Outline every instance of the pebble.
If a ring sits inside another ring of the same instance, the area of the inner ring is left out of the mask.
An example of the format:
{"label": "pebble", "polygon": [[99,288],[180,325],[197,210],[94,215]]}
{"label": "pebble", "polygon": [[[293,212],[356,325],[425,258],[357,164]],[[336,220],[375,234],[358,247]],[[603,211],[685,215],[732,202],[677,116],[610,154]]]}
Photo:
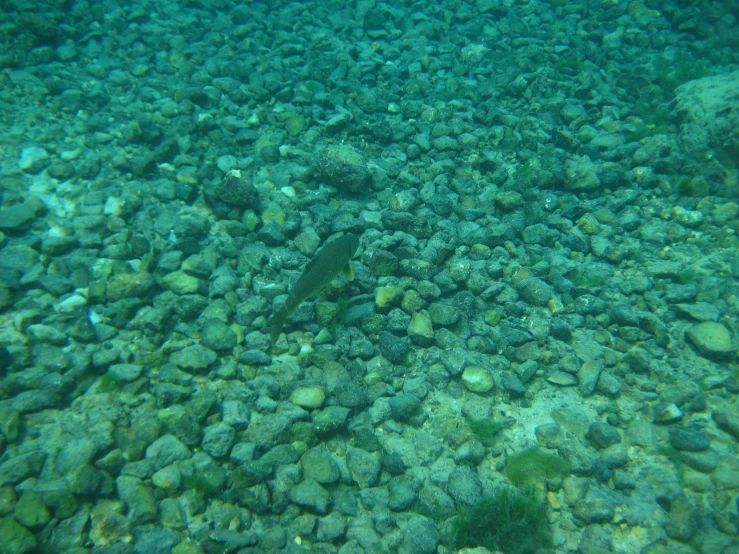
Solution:
{"label": "pebble", "polygon": [[186,347],[181,350],[172,353],[169,357],[170,362],[183,369],[196,370],[196,371],[205,369],[216,361],[218,355],[212,350],[200,345],[192,345]]}
{"label": "pebble", "polygon": [[306,479],[289,489],[288,498],[294,503],[318,514],[323,515],[327,513],[330,500],[330,493],[315,481]]}
{"label": "pebble", "polygon": [[132,525],[139,525],[146,523],[155,519],[158,511],[156,500],[152,490],[139,478],[131,476],[121,475],[115,481],[116,491],[119,498],[126,503],[128,509],[127,516]]}
{"label": "pebble", "polygon": [[468,366],[463,370],[461,378],[464,385],[470,391],[478,393],[486,393],[493,389],[495,382],[492,373],[485,368],[478,366]]}
{"label": "pebble", "polygon": [[201,446],[203,450],[215,458],[221,458],[227,456],[233,444],[235,436],[235,431],[233,427],[224,422],[220,422],[207,426],[203,431],[203,436]]}
{"label": "pebble", "polygon": [[341,478],[341,472],[337,463],[324,445],[307,450],[300,458],[300,462],[305,478],[314,481],[323,485],[336,483]]}
{"label": "pebble", "polygon": [[381,467],[379,459],[377,455],[358,448],[350,448],[347,453],[346,458],[347,467],[353,481],[362,489],[374,486],[379,476]]}
{"label": "pebble", "polygon": [[217,352],[220,352],[232,350],[238,343],[238,337],[234,330],[219,319],[212,318],[207,320],[204,325],[201,340],[203,346]]}
{"label": "pebble", "polygon": [[316,409],[323,405],[326,396],[325,391],[322,387],[302,387],[294,390],[290,397],[292,403],[303,408],[310,409]]}
{"label": "pebble", "polygon": [[590,425],[585,437],[590,440],[598,449],[604,449],[621,442],[621,438],[617,429],[604,422],[595,422]]}
{"label": "pebble", "polygon": [[519,281],[516,285],[516,290],[527,303],[537,306],[546,306],[553,295],[553,291],[550,285],[538,278],[533,277]]}
{"label": "pebble", "polygon": [[396,364],[402,364],[410,348],[407,337],[400,337],[385,330],[380,336],[378,343],[378,347],[382,355],[390,362]]}
{"label": "pebble", "polygon": [[146,459],[152,462],[155,469],[160,469],[179,460],[188,459],[191,455],[190,451],[187,446],[174,436],[170,434],[166,434],[151,443],[146,449]]}

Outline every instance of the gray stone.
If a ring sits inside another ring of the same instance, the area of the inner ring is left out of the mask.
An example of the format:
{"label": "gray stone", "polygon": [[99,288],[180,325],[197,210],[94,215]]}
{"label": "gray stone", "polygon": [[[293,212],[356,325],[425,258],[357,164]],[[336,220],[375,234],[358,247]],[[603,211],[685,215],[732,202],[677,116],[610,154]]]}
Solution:
{"label": "gray stone", "polygon": [[327,513],[330,500],[330,494],[318,483],[312,480],[307,479],[289,489],[288,496],[290,501],[302,507],[322,515]]}
{"label": "gray stone", "polygon": [[712,411],[712,417],[718,427],[731,435],[739,442],[739,417],[727,409],[717,408]]}
{"label": "gray stone", "polygon": [[142,481],[136,477],[121,475],[116,480],[116,490],[119,498],[126,503],[128,510],[128,519],[134,526],[142,524],[155,519],[157,515],[157,502],[151,489]]}
{"label": "gray stone", "polygon": [[601,373],[604,367],[604,362],[601,360],[586,360],[582,365],[579,372],[577,374],[577,378],[579,383],[578,390],[582,396],[588,396],[594,393],[598,381]]}
{"label": "gray stone", "polygon": [[247,365],[262,366],[267,366],[271,364],[272,357],[263,351],[252,349],[240,353],[238,357],[239,362]]}
{"label": "gray stone", "polygon": [[459,318],[459,311],[454,307],[446,303],[434,302],[428,307],[429,316],[433,324],[439,326],[450,326],[456,323]]}
{"label": "gray stone", "polygon": [[469,463],[475,466],[481,462],[485,455],[485,445],[479,440],[473,439],[466,442],[461,446],[459,448],[455,454],[454,459],[458,465]]}
{"label": "gray stone", "polygon": [[553,291],[552,287],[542,280],[535,277],[520,280],[515,286],[516,290],[520,295],[523,300],[530,304],[537,306],[545,306],[553,296]]}
{"label": "gray stone", "polygon": [[393,511],[403,511],[409,508],[415,501],[417,497],[416,492],[411,479],[403,475],[392,478],[388,484],[388,507]]}
{"label": "gray stone", "polygon": [[169,361],[181,368],[193,370],[202,370],[206,368],[216,361],[218,355],[212,350],[200,345],[192,345],[186,347],[181,350],[172,353],[169,357]]}
{"label": "gray stone", "polygon": [[538,223],[527,227],[523,231],[522,236],[524,243],[546,246],[552,246],[559,235],[559,232],[541,223]]}
{"label": "gray stone", "polygon": [[565,160],[564,166],[565,174],[565,188],[572,191],[581,192],[592,191],[600,188],[601,184],[600,178],[598,175],[597,166],[587,155]]}
{"label": "gray stone", "polygon": [[500,380],[501,388],[511,396],[514,397],[520,397],[524,395],[527,389],[521,382],[518,376],[513,371],[503,371],[500,375]]}
{"label": "gray stone", "polygon": [[59,452],[55,459],[55,468],[61,475],[65,475],[77,466],[88,463],[98,453],[102,451],[102,445],[98,444],[89,437],[80,437],[66,443]]}
{"label": "gray stone", "polygon": [[318,525],[316,533],[316,537],[319,542],[332,542],[336,541],[342,537],[346,531],[347,523],[346,517],[336,512],[332,512],[326,516],[318,519]]}
{"label": "gray stone", "polygon": [[452,348],[441,353],[441,362],[452,377],[460,375],[469,362],[467,351],[463,348]]}
{"label": "gray stone", "polygon": [[27,478],[38,473],[46,460],[46,453],[40,450],[36,450],[25,454],[20,454],[14,457],[9,458],[0,465],[0,488],[9,485],[14,485]]}
{"label": "gray stone", "polygon": [[693,538],[698,528],[699,515],[693,506],[692,507],[685,497],[681,497],[671,503],[668,520],[665,526],[665,530],[670,538],[681,541],[686,542]]}
{"label": "gray stone", "polygon": [[640,446],[645,448],[649,448],[653,446],[655,442],[655,438],[654,431],[651,424],[646,419],[636,419],[629,424],[626,433],[627,444]]}
{"label": "gray stone", "polygon": [[607,306],[605,301],[593,295],[588,294],[584,294],[575,299],[574,308],[576,313],[580,315],[591,315],[596,316],[605,313]]}
{"label": "gray stone", "polygon": [[305,478],[321,484],[332,484],[337,482],[341,478],[341,473],[338,465],[324,445],[309,449],[300,457],[300,462]]}
{"label": "gray stone", "polygon": [[[144,552],[148,554],[168,554],[172,552],[172,548],[180,542],[180,537],[178,533],[172,530],[152,525],[134,527],[132,531],[136,547],[133,552]],[[215,536],[211,534],[211,539],[215,540]]]}
{"label": "gray stone", "polygon": [[689,302],[693,300],[699,292],[698,287],[692,284],[686,284],[672,283],[666,287],[665,294],[665,300],[670,304]]}
{"label": "gray stone", "polygon": [[23,228],[29,225],[35,217],[35,211],[25,204],[15,204],[5,209],[0,211],[0,229],[6,230],[10,231]]}
{"label": "gray stone", "polygon": [[201,342],[207,348],[216,351],[227,351],[233,349],[238,343],[238,339],[236,333],[227,325],[219,319],[210,319],[205,322]]}
{"label": "gray stone", "polygon": [[621,438],[618,430],[607,423],[603,422],[595,422],[590,425],[585,437],[590,440],[598,449],[604,449],[621,442]]}
{"label": "gray stone", "polygon": [[389,405],[391,412],[391,417],[398,421],[403,421],[411,417],[420,409],[421,403],[419,399],[415,396],[410,394],[401,394],[389,399]]}
{"label": "gray stone", "polygon": [[425,483],[419,493],[418,498],[419,508],[425,513],[432,513],[438,516],[441,520],[449,518],[457,513],[456,505],[451,497],[439,487],[430,483]]}
{"label": "gray stone", "polygon": [[699,452],[693,452],[683,451],[682,458],[686,465],[697,471],[704,473],[711,473],[718,467],[719,459],[718,455],[711,450],[707,450]]}
{"label": "gray stone", "polygon": [[[732,71],[691,80],[680,85],[675,91],[676,112],[684,123],[684,128],[691,128],[696,127],[702,131],[696,148],[703,149],[708,146],[723,147],[736,147],[736,138],[728,138],[726,129],[736,129],[739,125],[739,119],[734,109],[736,102],[735,92],[739,86],[739,71]],[[727,144],[727,139],[732,146]]]}
{"label": "gray stone", "polygon": [[167,434],[159,438],[149,445],[146,450],[146,459],[152,462],[154,468],[158,470],[176,461],[189,458],[191,454],[187,446],[173,435]]}
{"label": "gray stone", "polygon": [[710,439],[702,431],[686,427],[674,427],[669,430],[669,441],[671,446],[677,450],[692,452],[700,452],[708,449],[710,445]]}
{"label": "gray stone", "polygon": [[587,525],[595,523],[607,523],[611,521],[615,514],[615,507],[609,499],[599,496],[591,497],[589,496],[576,502],[572,513]]}
{"label": "gray stone", "polygon": [[605,371],[601,373],[596,386],[596,391],[610,398],[617,398],[620,394],[622,388],[622,384],[619,378],[609,372]]}
{"label": "gray stone", "polygon": [[436,554],[438,545],[441,541],[441,536],[437,528],[437,523],[433,520],[429,518],[417,515],[412,515],[404,531],[404,539],[398,550],[399,554]]}
{"label": "gray stone", "polygon": [[452,498],[456,501],[457,505],[463,505],[469,507],[473,507],[480,503],[482,496],[482,485],[480,479],[475,471],[468,467],[457,467],[450,473],[447,491]]}
{"label": "gray stone", "polygon": [[351,448],[347,453],[346,457],[348,469],[353,480],[358,484],[360,488],[365,488],[374,486],[379,476],[381,466],[378,456],[362,449],[356,448]]}
{"label": "gray stone", "polygon": [[139,377],[143,370],[143,366],[136,364],[113,364],[108,369],[109,373],[122,382],[128,382],[133,381]]}
{"label": "gray stone", "polygon": [[262,450],[267,450],[288,440],[288,430],[290,426],[290,422],[283,415],[271,414],[263,414],[258,416],[254,413],[251,422],[244,434],[245,440],[254,444]]}
{"label": "gray stone", "polygon": [[248,426],[250,418],[250,412],[246,405],[242,402],[238,400],[225,400],[221,403],[222,421],[237,430],[243,430]]}
{"label": "gray stone", "polygon": [[331,185],[344,192],[357,195],[368,192],[368,185],[370,181],[370,174],[368,170],[367,163],[363,156],[351,146],[341,144],[330,146],[322,150],[317,154],[314,165],[314,172],[317,178]]}
{"label": "gray stone", "polygon": [[240,208],[248,208],[257,206],[259,199],[259,195],[251,181],[243,176],[241,170],[234,169],[229,171],[215,187],[214,192],[219,199],[227,204]]}
{"label": "gray stone", "polygon": [[61,399],[58,393],[53,390],[28,390],[15,395],[10,402],[10,406],[11,410],[21,413],[33,412],[49,408],[55,408],[60,404]]}
{"label": "gray stone", "polygon": [[403,362],[405,357],[409,350],[409,342],[407,337],[399,337],[396,335],[385,330],[380,336],[378,343],[378,346],[381,353],[388,361],[395,364],[399,364]]}
{"label": "gray stone", "polygon": [[235,434],[235,429],[223,421],[209,426],[204,429],[201,445],[203,450],[215,458],[220,458],[228,455],[234,440]]}

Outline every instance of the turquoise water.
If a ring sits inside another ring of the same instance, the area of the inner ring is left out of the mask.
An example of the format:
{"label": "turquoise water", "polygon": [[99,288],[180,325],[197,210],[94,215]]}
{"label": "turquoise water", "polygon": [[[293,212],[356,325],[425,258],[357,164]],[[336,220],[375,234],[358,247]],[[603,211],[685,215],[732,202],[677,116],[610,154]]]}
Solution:
{"label": "turquoise water", "polygon": [[[0,549],[4,553],[371,553],[531,552],[728,554],[739,552],[739,368],[737,361],[739,230],[739,1],[588,2],[488,0],[431,3],[331,2],[5,2],[0,13]],[[268,322],[323,245],[349,232],[360,237],[354,260],[317,296],[299,304],[273,345]]]}

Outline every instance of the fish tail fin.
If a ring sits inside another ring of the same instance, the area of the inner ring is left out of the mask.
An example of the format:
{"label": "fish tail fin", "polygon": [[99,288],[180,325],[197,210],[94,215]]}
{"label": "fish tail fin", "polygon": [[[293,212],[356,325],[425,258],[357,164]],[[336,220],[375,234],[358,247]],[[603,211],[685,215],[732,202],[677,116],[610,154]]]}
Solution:
{"label": "fish tail fin", "polygon": [[273,345],[278,339],[287,316],[287,310],[283,307],[278,310],[273,316],[268,323],[271,325],[271,330],[270,337]]}

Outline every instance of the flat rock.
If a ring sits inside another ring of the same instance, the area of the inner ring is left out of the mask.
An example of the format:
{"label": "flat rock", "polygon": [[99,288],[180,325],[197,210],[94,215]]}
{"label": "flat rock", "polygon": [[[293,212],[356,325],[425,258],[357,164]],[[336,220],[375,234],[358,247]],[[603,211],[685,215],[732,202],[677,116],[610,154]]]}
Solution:
{"label": "flat rock", "polygon": [[727,359],[734,351],[729,330],[721,324],[716,322],[708,321],[694,326],[688,329],[685,333],[686,340],[701,354],[709,358],[718,359]]}

